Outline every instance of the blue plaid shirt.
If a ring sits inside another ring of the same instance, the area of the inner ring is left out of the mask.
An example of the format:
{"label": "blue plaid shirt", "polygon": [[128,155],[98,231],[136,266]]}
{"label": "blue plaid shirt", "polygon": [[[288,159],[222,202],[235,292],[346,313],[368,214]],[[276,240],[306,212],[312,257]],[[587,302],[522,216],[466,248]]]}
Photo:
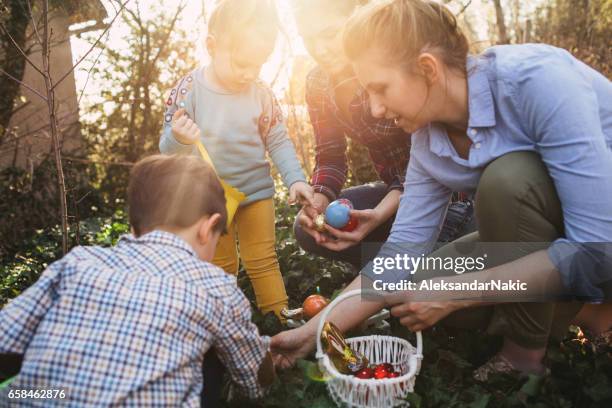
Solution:
{"label": "blue plaid shirt", "polygon": [[[257,380],[258,369],[268,350],[269,338],[259,336],[257,328],[251,321],[250,305],[238,287],[235,278],[209,263],[199,260],[190,246],[177,236],[166,232],[156,231],[137,238],[125,235],[114,248],[78,247],[48,268],[36,283],[0,311],[0,352],[25,354],[21,371],[9,388],[0,392],[0,406],[9,405],[1,399],[7,397],[9,389],[65,389],[66,399],[53,401],[72,406],[96,405],[151,406],[199,406],[203,384],[202,367],[204,354],[213,346],[235,382],[250,398],[263,395]],[[12,403],[47,406],[51,401],[43,399],[12,399]]]}

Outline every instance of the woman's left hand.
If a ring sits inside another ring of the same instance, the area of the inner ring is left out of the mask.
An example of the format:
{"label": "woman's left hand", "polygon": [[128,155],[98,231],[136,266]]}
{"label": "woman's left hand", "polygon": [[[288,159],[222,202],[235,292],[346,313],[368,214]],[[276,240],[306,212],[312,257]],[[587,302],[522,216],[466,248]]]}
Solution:
{"label": "woman's left hand", "polygon": [[400,323],[412,331],[421,331],[430,327],[460,307],[457,301],[413,301],[407,292],[398,292],[386,299],[390,305],[394,305],[391,309],[391,314],[395,317],[399,318]]}
{"label": "woman's left hand", "polygon": [[357,228],[350,232],[342,231],[325,224],[326,230],[337,239],[328,238],[323,242],[320,245],[334,251],[341,251],[357,244],[363,240],[366,236],[383,222],[378,212],[374,209],[367,209],[365,210],[350,210],[350,216],[356,218],[358,222]]}

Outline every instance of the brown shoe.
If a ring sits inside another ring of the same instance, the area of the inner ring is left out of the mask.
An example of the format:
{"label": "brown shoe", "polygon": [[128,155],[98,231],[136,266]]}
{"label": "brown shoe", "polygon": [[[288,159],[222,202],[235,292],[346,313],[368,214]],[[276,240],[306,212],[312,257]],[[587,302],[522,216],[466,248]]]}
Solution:
{"label": "brown shoe", "polygon": [[601,354],[612,350],[612,329],[606,331],[601,333],[593,338],[591,341],[593,347],[593,351],[598,354]]}
{"label": "brown shoe", "polygon": [[483,382],[488,381],[490,375],[499,373],[504,374],[512,374],[521,377],[526,377],[531,374],[535,375],[544,376],[550,374],[550,370],[545,367],[541,373],[536,373],[522,372],[514,367],[514,365],[505,357],[498,353],[487,362],[478,368],[473,372],[473,376],[476,381]]}
{"label": "brown shoe", "polygon": [[519,373],[515,368],[510,361],[500,354],[497,354],[487,362],[478,368],[473,372],[473,376],[475,380],[480,382],[484,382],[488,381],[490,375],[498,373],[504,373],[508,374]]}

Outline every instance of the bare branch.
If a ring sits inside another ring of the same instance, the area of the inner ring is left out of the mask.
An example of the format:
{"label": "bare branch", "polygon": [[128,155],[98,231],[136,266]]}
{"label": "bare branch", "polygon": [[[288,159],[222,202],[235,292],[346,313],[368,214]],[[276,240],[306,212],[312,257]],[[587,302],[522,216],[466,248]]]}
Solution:
{"label": "bare branch", "polygon": [[20,46],[19,46],[10,33],[6,28],[3,23],[0,22],[0,26],[12,43],[17,50],[34,69],[44,76],[44,74],[40,68],[31,60]]}
{"label": "bare branch", "polygon": [[81,58],[58,80],[56,82],[53,86],[52,91],[56,87],[73,72],[76,68],[93,50],[98,44],[106,33],[110,29],[117,18],[125,8],[130,1],[131,0],[126,0],[122,5],[118,12],[116,14],[107,26],[102,34],[98,38],[95,42]]}
{"label": "bare branch", "polygon": [[26,0],[26,1],[28,8],[29,13],[32,23],[35,33],[37,37],[39,45],[40,44],[42,44],[42,39],[38,30],[37,23],[34,18],[31,7],[30,0]]}
{"label": "bare branch", "polygon": [[170,37],[171,32],[173,31],[177,21],[180,15],[184,10],[186,6],[186,2],[185,4],[182,0],[172,20],[165,38],[155,57],[152,60],[152,65],[154,65],[162,54],[165,49]]}
{"label": "bare branch", "polygon": [[468,0],[466,4],[463,5],[461,10],[457,13],[456,17],[458,17],[462,15],[471,4],[472,2],[472,0]]}
{"label": "bare branch", "polygon": [[[79,97],[77,101],[77,107],[79,106],[85,90],[89,81],[93,68],[96,66],[100,58],[104,51],[104,47],[102,47],[95,60],[89,69],[87,73],[86,79],[81,91]],[[107,41],[110,34],[108,31],[107,36]]]}
{"label": "bare branch", "polygon": [[0,74],[4,74],[5,75],[11,79],[32,92],[38,96],[45,101],[47,101],[47,98],[37,91],[22,81],[16,78],[2,69],[0,67]]}
{"label": "bare branch", "polygon": [[136,163],[124,161],[113,162],[103,161],[92,160],[79,158],[64,155],[63,157],[67,160],[68,160],[80,163],[93,164],[99,164],[111,166],[118,166],[131,167]]}

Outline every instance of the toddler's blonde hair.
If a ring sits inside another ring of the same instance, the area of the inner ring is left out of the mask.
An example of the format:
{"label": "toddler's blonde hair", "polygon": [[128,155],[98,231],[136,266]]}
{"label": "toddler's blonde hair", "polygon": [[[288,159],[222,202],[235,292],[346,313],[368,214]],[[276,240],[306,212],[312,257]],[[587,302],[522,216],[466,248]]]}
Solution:
{"label": "toddler's blonde hair", "polygon": [[244,34],[249,30],[253,30],[257,32],[258,37],[274,43],[280,26],[277,10],[274,0],[219,0],[211,14],[208,25],[208,35],[212,36],[219,41],[228,41],[232,49],[240,42],[245,40]]}

